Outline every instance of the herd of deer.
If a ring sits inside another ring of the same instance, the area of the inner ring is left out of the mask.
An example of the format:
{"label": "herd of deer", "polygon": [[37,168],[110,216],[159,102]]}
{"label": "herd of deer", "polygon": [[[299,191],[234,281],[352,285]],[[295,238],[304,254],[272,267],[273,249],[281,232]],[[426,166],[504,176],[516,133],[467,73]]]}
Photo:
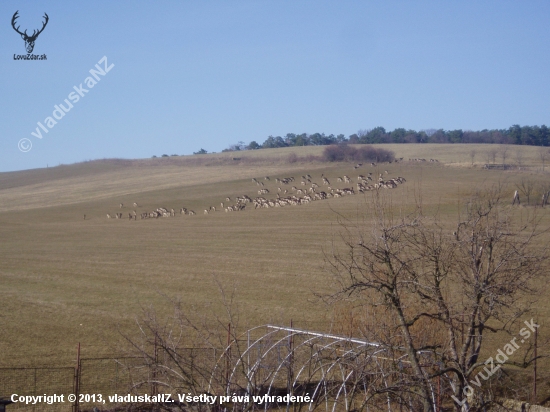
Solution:
{"label": "herd of deer", "polygon": [[428,160],[424,158],[409,158],[409,162],[428,162],[426,161],[432,162],[439,163],[439,160],[435,159],[430,159]]}
{"label": "herd of deer", "polygon": [[[311,174],[303,175],[299,186],[292,185],[295,181],[294,177],[275,178],[276,187],[276,198],[268,199],[262,196],[272,192],[265,186],[272,180],[268,175],[261,179],[252,178],[252,182],[258,186],[258,196],[254,198],[244,195],[235,197],[233,201],[230,197],[226,197],[224,201],[220,202],[220,208],[210,206],[204,210],[204,215],[219,211],[231,212],[244,210],[247,204],[252,204],[256,208],[282,207],[290,205],[294,206],[309,203],[313,201],[331,198],[336,198],[379,189],[393,189],[406,182],[405,178],[399,176],[394,178],[383,178],[390,173],[386,170],[382,173],[378,173],[378,177],[374,177],[372,172],[365,175],[360,174],[354,179],[347,175],[336,177],[336,184],[340,183],[353,185],[353,179],[356,184],[355,189],[353,186],[340,188],[332,187],[328,177],[321,175],[322,186],[314,182]],[[140,219],[167,217],[176,217],[176,210],[158,206],[155,210],[139,213]],[[137,220],[138,213],[134,210],[140,206],[135,201],[133,205],[134,209],[127,214],[128,220]],[[196,215],[195,211],[183,207],[178,210],[181,215]],[[123,213],[118,212],[113,215],[107,213],[107,218],[123,219]],[[354,169],[360,168],[363,164],[357,164]],[[124,204],[120,203],[119,208],[124,209]]]}

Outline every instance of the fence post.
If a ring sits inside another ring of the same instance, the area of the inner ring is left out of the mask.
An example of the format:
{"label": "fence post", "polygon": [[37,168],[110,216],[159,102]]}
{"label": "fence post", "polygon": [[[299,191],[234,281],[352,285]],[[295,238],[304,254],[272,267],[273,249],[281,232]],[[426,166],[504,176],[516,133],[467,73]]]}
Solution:
{"label": "fence post", "polygon": [[537,357],[538,333],[538,329],[535,329],[534,344],[534,366],[533,387],[533,399],[532,403],[536,405],[537,399]]}
{"label": "fence post", "polygon": [[230,395],[230,386],[229,382],[230,370],[230,363],[231,351],[230,347],[231,341],[231,323],[229,323],[228,326],[227,344],[226,353],[226,389],[227,395]]}
{"label": "fence post", "polygon": [[[294,377],[293,374],[293,331],[290,331],[289,340],[288,345],[289,343],[289,356],[288,383],[287,387],[288,386],[287,390],[289,395],[292,395],[292,382]],[[290,329],[293,329],[293,322],[291,318],[290,323]]]}
{"label": "fence post", "polygon": [[0,412],[5,412],[6,409],[6,405],[13,403],[11,400],[5,399],[0,398]]}
{"label": "fence post", "polygon": [[[288,360],[288,365],[287,386],[287,394],[292,396],[293,394],[293,364],[293,322],[291,318],[290,323],[290,328],[288,340],[289,351]],[[290,402],[291,401],[287,402],[286,411],[288,412],[290,409]]]}
{"label": "fence post", "polygon": [[155,334],[154,349],[154,364],[152,372],[152,380],[151,391],[153,396],[157,395],[157,379],[158,357],[158,348],[157,337]]}
{"label": "fence post", "polygon": [[74,390],[75,400],[73,404],[73,412],[80,412],[79,407],[79,396],[80,386],[81,370],[80,347],[80,343],[79,341],[77,348],[77,355],[75,371],[74,376]]}
{"label": "fence post", "polygon": [[[441,375],[439,374],[437,378],[438,379],[437,384],[437,403],[436,410],[437,412],[441,412]],[[438,362],[438,372],[440,372],[442,367],[441,362]]]}
{"label": "fence post", "polygon": [[250,381],[250,371],[251,373],[250,364],[250,329],[248,329],[247,332],[247,350],[246,348],[247,356],[247,393],[250,397],[251,388]]}

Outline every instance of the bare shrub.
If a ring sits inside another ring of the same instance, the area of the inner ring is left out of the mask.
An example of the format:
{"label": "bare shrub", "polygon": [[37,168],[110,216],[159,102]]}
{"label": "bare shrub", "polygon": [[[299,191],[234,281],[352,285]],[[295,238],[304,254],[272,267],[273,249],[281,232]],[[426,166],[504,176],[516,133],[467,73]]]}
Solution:
{"label": "bare shrub", "polygon": [[524,162],[522,150],[516,150],[515,155],[515,161],[519,169],[520,168],[522,167]]}
{"label": "bare shrub", "polygon": [[544,180],[541,182],[539,182],[538,187],[539,194],[541,198],[541,207],[547,206],[550,195],[550,182]]}
{"label": "bare shrub", "polygon": [[324,149],[323,154],[324,159],[330,162],[341,161],[352,160],[348,157],[350,156],[350,151],[351,147],[346,145],[329,145]]}
{"label": "bare shrub", "polygon": [[516,183],[516,186],[519,191],[527,198],[527,205],[531,204],[530,203],[530,199],[534,192],[536,185],[536,183],[532,178],[528,177],[522,177],[519,183]]}
{"label": "bare shrub", "polygon": [[342,161],[351,161],[356,162],[360,161],[381,162],[387,162],[395,160],[395,153],[387,149],[375,148],[369,145],[362,146],[358,148],[344,144],[339,145],[330,145],[326,147],[323,153],[323,158],[329,162]]}
{"label": "bare shrub", "polygon": [[508,145],[501,145],[499,148],[500,155],[502,159],[502,164],[506,164],[506,159],[507,159],[510,146]]}
{"label": "bare shrub", "polygon": [[[172,315],[161,317],[152,309],[146,309],[137,321],[139,332],[138,337],[123,334],[129,354],[133,357],[132,362],[124,365],[133,383],[128,390],[131,394],[148,393],[152,395],[165,393],[197,395],[206,394],[211,396],[230,395],[242,396],[241,400],[212,403],[188,404],[177,399],[168,405],[167,411],[249,411],[265,409],[283,411],[332,410],[332,406],[341,405],[337,410],[383,410],[388,403],[388,390],[398,393],[401,388],[400,370],[389,363],[381,367],[378,359],[381,353],[379,347],[328,334],[311,333],[297,329],[267,325],[250,329],[245,333],[239,333],[238,312],[234,305],[234,294],[227,295],[219,284],[225,312],[222,317],[215,313],[208,314],[206,308],[184,309],[180,301],[168,300],[174,311]],[[309,396],[310,401],[296,402],[267,401],[261,405],[253,397],[270,396]],[[396,356],[394,348],[388,347],[382,353],[389,359]],[[418,401],[404,396],[407,405],[418,409]],[[399,404],[400,395],[391,394],[391,404]],[[125,405],[131,411],[132,405]]]}
{"label": "bare shrub", "polygon": [[[395,353],[388,359],[399,359],[401,373],[399,387],[404,396],[401,405],[409,396],[417,405],[413,410],[434,411],[438,408],[433,393],[434,379],[439,379],[443,404],[454,404],[454,410],[481,410],[486,399],[493,399],[490,383],[473,388],[471,383],[486,364],[481,351],[486,346],[487,332],[498,333],[508,341],[523,326],[523,321],[531,319],[530,314],[536,292],[535,281],[540,280],[548,257],[548,247],[540,246],[541,235],[549,231],[538,228],[539,221],[534,212],[520,222],[515,221],[502,200],[502,186],[473,193],[459,217],[459,223],[451,230],[436,216],[423,215],[421,204],[410,214],[400,214],[392,207],[390,198],[376,193],[366,209],[372,224],[343,222],[340,239],[326,255],[326,262],[336,281],[336,292],[328,297],[333,301],[353,301],[355,306],[368,315],[360,329],[367,340]],[[521,366],[530,366],[535,358],[526,350]],[[475,397],[467,397],[473,391]]]}
{"label": "bare shrub", "polygon": [[542,170],[544,173],[545,164],[546,160],[550,157],[550,149],[545,149],[541,148],[538,152],[541,160],[542,166]]}

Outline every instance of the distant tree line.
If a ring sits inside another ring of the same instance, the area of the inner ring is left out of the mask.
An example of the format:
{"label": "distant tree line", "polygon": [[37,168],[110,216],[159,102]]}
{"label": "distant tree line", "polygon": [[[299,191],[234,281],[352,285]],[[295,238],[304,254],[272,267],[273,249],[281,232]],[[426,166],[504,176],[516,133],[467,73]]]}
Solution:
{"label": "distant tree line", "polygon": [[457,129],[458,130],[429,129],[418,131],[401,128],[389,131],[382,127],[378,127],[371,129],[362,129],[346,138],[343,134],[333,135],[335,134],[326,135],[323,133],[303,134],[288,133],[284,136],[270,136],[261,144],[253,140],[248,144],[241,141],[222,151],[255,150],[265,148],[330,145],[346,143],[353,144],[413,143],[473,143],[550,146],[550,129],[546,126],[524,126],[514,125],[506,129],[497,129],[476,131]]}

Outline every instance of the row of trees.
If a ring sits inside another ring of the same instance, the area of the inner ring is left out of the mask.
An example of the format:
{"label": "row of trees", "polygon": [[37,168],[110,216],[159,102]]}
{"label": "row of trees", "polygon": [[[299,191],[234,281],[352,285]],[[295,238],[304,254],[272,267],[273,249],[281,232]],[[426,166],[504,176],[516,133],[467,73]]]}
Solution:
{"label": "row of trees", "polygon": [[456,129],[458,130],[429,129],[417,131],[403,128],[398,128],[392,131],[387,131],[382,126],[371,129],[362,129],[346,138],[343,134],[333,135],[335,134],[326,135],[323,133],[303,134],[288,133],[284,136],[270,136],[261,144],[253,140],[248,144],[242,141],[232,145],[223,151],[255,150],[265,148],[293,147],[298,146],[314,146],[346,143],[357,144],[404,143],[475,143],[550,146],[550,129],[546,126],[524,126],[514,125],[506,129],[498,129],[475,131]]}
{"label": "row of trees", "polygon": [[350,143],[467,143],[504,144],[550,146],[550,130],[546,125],[538,126],[524,126],[514,125],[507,129],[472,131],[459,129],[446,131],[442,129],[437,130],[433,129],[422,130],[418,132],[414,130],[407,130],[399,128],[387,133],[383,127],[378,127],[371,130],[360,130],[357,134],[350,136]]}
{"label": "row of trees", "polygon": [[299,146],[315,146],[337,144],[345,143],[350,141],[343,134],[335,135],[331,134],[327,136],[323,133],[315,133],[309,135],[305,133],[299,134],[289,133],[284,136],[286,137],[276,136],[269,136],[261,145],[255,141],[253,141],[248,144],[240,140],[237,144],[230,145],[229,148],[223,150],[223,152],[229,151],[250,150],[255,150],[265,148],[294,147]]}

